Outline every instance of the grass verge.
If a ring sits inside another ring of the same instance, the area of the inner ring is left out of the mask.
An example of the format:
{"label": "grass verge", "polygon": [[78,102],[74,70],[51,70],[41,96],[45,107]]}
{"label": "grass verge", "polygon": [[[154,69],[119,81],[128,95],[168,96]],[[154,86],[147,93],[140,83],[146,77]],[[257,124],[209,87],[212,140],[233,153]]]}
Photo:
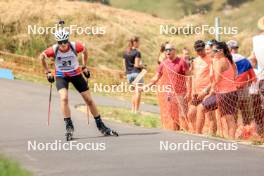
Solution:
{"label": "grass verge", "polygon": [[[160,121],[159,114],[152,113],[146,112],[142,112],[138,114],[135,114],[131,112],[127,109],[113,107],[105,106],[98,106],[98,108],[103,117],[107,119],[119,122],[130,124],[137,126],[148,128],[160,128]],[[79,110],[86,113],[86,106],[81,105],[76,108]]]}
{"label": "grass verge", "polygon": [[17,162],[13,161],[8,159],[2,155],[0,155],[0,176],[31,176],[32,174],[28,171],[26,170],[21,168]]}

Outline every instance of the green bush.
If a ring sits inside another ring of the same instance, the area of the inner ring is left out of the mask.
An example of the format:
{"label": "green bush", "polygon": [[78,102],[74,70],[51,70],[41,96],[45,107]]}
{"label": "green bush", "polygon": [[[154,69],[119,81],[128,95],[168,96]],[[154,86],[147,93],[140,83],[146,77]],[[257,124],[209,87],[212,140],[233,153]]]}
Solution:
{"label": "green bush", "polygon": [[31,173],[21,168],[18,163],[7,159],[4,157],[0,155],[0,175],[3,176],[28,176],[32,175]]}

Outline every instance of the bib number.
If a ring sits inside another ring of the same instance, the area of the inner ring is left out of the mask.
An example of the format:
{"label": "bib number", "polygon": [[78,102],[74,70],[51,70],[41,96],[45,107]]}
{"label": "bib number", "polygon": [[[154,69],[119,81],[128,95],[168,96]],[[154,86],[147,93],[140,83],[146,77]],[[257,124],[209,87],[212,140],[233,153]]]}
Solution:
{"label": "bib number", "polygon": [[67,60],[69,61],[62,61],[62,66],[65,67],[71,66],[72,63],[71,60]]}

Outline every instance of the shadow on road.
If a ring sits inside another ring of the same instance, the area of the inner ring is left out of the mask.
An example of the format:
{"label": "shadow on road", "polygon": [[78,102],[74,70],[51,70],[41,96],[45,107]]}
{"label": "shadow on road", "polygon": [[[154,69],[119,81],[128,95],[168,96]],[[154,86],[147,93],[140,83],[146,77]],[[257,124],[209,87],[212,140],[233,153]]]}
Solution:
{"label": "shadow on road", "polygon": [[123,133],[118,135],[121,136],[133,136],[136,135],[134,136],[147,135],[156,135],[161,133],[159,132],[148,132],[146,133]]}
{"label": "shadow on road", "polygon": [[147,132],[145,133],[123,133],[119,134],[119,135],[118,137],[114,136],[101,136],[103,135],[99,136],[85,137],[79,137],[73,138],[73,140],[77,140],[88,139],[97,138],[101,138],[114,137],[112,138],[116,137],[117,138],[121,136],[139,136],[152,135],[156,135],[161,133],[159,132]]}

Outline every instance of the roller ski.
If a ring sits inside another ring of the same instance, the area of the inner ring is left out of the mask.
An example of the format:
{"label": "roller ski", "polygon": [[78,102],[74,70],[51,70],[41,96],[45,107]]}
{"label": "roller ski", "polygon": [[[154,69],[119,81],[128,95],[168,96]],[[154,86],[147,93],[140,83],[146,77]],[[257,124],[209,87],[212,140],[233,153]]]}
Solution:
{"label": "roller ski", "polygon": [[66,141],[70,141],[74,139],[73,138],[74,127],[71,120],[67,120],[69,121],[65,121],[66,125],[66,131],[65,135],[66,137]]}
{"label": "roller ski", "polygon": [[116,131],[109,129],[111,128],[106,127],[104,123],[102,121],[100,117],[99,119],[95,119],[96,121],[96,125],[99,131],[105,136],[119,136],[119,135]]}

